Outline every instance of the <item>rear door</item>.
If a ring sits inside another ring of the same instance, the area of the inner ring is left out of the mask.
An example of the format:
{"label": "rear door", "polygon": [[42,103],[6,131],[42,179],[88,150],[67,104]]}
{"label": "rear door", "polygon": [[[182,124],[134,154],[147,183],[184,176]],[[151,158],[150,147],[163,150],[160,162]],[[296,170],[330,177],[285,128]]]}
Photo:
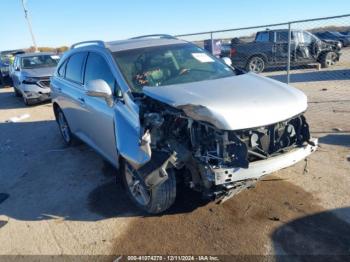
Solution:
{"label": "rear door", "polygon": [[69,124],[71,131],[80,138],[86,142],[88,142],[86,138],[86,133],[83,126],[85,117],[87,112],[85,106],[84,95],[85,97],[85,89],[83,83],[83,70],[85,62],[87,56],[87,52],[78,52],[71,55],[60,67],[58,73],[63,75],[59,75],[59,81],[52,81],[51,85],[60,106],[63,111],[66,118]]}
{"label": "rear door", "polygon": [[[114,125],[114,111],[113,107],[108,106],[104,98],[98,97],[85,96],[85,109],[87,112],[85,120],[85,124],[87,135],[91,141],[94,148],[108,160],[113,164],[116,165],[116,161],[118,157],[117,152]],[[108,58],[104,53],[97,52],[90,52],[87,59],[85,70],[84,82],[86,86],[90,81],[100,79],[105,81],[110,87],[114,96],[117,96],[121,94],[120,89],[117,84],[116,80],[110,68],[111,64],[108,63]]]}
{"label": "rear door", "polygon": [[276,64],[282,65],[287,64],[288,58],[288,31],[276,31],[274,34],[274,56]]}

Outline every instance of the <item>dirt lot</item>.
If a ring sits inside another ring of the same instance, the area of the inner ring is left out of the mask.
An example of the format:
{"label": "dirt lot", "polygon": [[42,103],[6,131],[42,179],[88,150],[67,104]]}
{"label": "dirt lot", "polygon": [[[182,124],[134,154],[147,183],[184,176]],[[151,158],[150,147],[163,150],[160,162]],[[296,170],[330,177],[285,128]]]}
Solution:
{"label": "dirt lot", "polygon": [[[50,103],[29,107],[25,107],[20,99],[14,96],[12,88],[0,88],[0,194],[0,254],[179,254],[234,254],[238,255],[315,254],[350,254],[350,71],[340,66],[330,70],[295,70],[292,77],[293,85],[304,91],[309,97],[309,108],[307,115],[313,135],[320,138],[320,149],[306,161],[266,177],[253,189],[248,190],[221,205],[203,202],[195,193],[181,189],[175,204],[167,213],[159,216],[148,216],[137,211],[126,197],[115,177],[115,172],[105,165],[100,156],[84,145],[68,148],[63,145],[53,115]],[[27,113],[31,116],[16,123],[5,123],[9,118]],[[281,72],[267,73],[277,79],[283,77]]]}

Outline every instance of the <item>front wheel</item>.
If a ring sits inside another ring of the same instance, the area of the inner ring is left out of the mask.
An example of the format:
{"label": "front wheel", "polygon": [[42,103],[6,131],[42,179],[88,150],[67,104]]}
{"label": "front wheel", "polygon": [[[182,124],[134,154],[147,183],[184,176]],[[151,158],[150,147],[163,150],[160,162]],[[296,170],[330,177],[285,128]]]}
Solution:
{"label": "front wheel", "polygon": [[265,62],[263,58],[259,56],[254,56],[250,58],[246,66],[246,70],[249,72],[260,73],[265,69]]}
{"label": "front wheel", "polygon": [[331,66],[335,65],[336,61],[337,63],[338,55],[334,52],[328,52],[324,54],[322,54],[321,61],[320,60],[322,68],[329,68]]}
{"label": "front wheel", "polygon": [[166,210],[174,203],[176,196],[176,180],[173,168],[167,170],[168,176],[167,180],[161,184],[152,188],[146,188],[141,182],[136,170],[129,164],[125,161],[122,161],[122,177],[124,185],[130,199],[134,202],[136,206],[150,214],[157,214],[162,212]]}
{"label": "front wheel", "polygon": [[26,106],[30,106],[31,104],[30,100],[28,100],[23,94],[23,101]]}
{"label": "front wheel", "polygon": [[14,92],[16,97],[21,97],[22,95],[18,90],[18,89],[14,87]]}

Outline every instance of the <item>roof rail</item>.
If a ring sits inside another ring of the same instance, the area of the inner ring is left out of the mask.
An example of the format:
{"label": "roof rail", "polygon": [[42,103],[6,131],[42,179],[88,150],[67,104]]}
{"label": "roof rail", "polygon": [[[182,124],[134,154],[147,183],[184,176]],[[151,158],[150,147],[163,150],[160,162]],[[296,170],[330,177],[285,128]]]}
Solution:
{"label": "roof rail", "polygon": [[153,34],[149,35],[145,35],[129,38],[132,39],[140,39],[155,38],[171,39],[176,39],[176,37],[166,34]]}
{"label": "roof rail", "polygon": [[71,46],[71,50],[72,49],[76,48],[80,46],[96,45],[98,46],[106,48],[105,47],[105,43],[103,41],[99,40],[91,40],[89,41],[85,41],[76,43]]}

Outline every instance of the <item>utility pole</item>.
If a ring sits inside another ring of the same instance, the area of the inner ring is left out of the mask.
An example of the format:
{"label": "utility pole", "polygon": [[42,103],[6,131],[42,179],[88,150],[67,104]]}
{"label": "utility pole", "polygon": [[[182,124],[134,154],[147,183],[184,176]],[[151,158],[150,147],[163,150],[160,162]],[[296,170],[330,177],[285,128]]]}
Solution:
{"label": "utility pole", "polygon": [[26,0],[21,0],[22,6],[24,11],[25,17],[25,18],[27,21],[29,29],[33,43],[33,45],[36,52],[38,50],[36,42],[32,28],[31,22],[29,17],[28,14],[28,9],[27,11],[24,1]]}

